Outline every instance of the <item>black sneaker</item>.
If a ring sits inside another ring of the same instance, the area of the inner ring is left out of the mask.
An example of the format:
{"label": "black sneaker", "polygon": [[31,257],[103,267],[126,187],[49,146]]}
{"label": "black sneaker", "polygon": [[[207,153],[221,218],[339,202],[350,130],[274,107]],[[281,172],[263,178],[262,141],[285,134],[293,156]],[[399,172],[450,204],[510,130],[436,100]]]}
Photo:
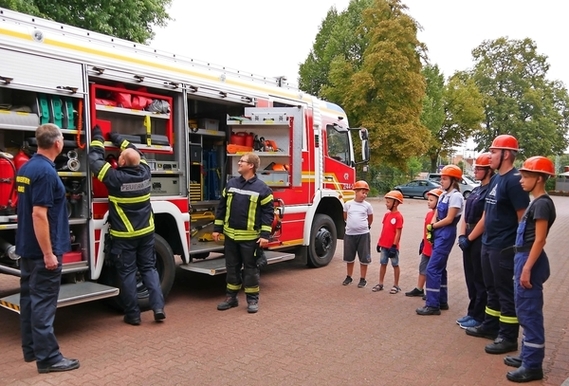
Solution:
{"label": "black sneaker", "polygon": [[360,278],[360,280],[358,284],[358,288],[362,288],[366,287],[367,283],[367,282],[364,278]]}
{"label": "black sneaker", "polygon": [[439,308],[428,306],[427,306],[420,308],[416,309],[416,313],[419,315],[441,315],[441,312]]}
{"label": "black sneaker", "polygon": [[423,296],[424,294],[424,290],[419,290],[418,288],[414,288],[414,289],[410,291],[405,293],[405,296],[412,297],[416,297]]}
{"label": "black sneaker", "polygon": [[348,276],[346,276],[346,277],[342,284],[343,285],[345,286],[351,284],[353,281],[352,277]]}

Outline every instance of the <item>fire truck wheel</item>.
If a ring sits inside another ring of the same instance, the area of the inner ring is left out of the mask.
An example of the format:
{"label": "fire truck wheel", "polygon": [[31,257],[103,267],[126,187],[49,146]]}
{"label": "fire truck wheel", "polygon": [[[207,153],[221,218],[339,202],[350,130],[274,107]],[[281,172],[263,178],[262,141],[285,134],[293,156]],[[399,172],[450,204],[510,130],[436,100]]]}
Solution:
{"label": "fire truck wheel", "polygon": [[327,215],[322,214],[317,214],[314,219],[311,229],[308,260],[308,266],[313,267],[322,267],[328,265],[332,259],[335,253],[337,241],[337,233],[334,221]]}
{"label": "fire truck wheel", "polygon": [[[157,234],[155,234],[156,265],[164,298],[166,299],[174,283],[176,267],[173,252],[171,248],[164,238]],[[110,265],[104,268],[99,281],[104,284],[120,288],[121,281],[118,273],[114,266]],[[149,309],[149,294],[147,289],[143,283],[139,274],[137,272],[137,287],[139,306],[141,310],[145,310]],[[124,311],[124,307],[119,295],[111,298],[107,299],[109,306],[120,311]]]}

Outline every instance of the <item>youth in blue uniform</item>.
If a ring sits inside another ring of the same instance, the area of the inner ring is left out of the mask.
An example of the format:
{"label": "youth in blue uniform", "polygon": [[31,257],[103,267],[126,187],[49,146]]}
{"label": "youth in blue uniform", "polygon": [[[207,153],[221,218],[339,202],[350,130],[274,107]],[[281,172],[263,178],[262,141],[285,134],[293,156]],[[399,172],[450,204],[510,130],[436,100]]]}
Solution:
{"label": "youth in blue uniform", "polygon": [[480,325],[484,317],[484,311],[486,304],[486,290],[484,284],[481,261],[481,255],[483,224],[481,220],[484,209],[485,201],[490,180],[494,173],[490,166],[490,153],[483,153],[477,157],[474,166],[474,170],[475,178],[480,181],[480,185],[474,189],[466,200],[463,220],[460,227],[460,235],[458,239],[458,244],[463,252],[463,263],[468,295],[470,301],[467,309],[467,313],[464,317],[457,319],[457,324],[463,329]]}
{"label": "youth in blue uniform", "polygon": [[513,277],[514,273],[514,250],[510,247],[514,245],[518,223],[529,203],[529,196],[519,185],[520,175],[518,171],[513,165],[518,150],[518,143],[514,136],[506,135],[501,135],[495,138],[490,148],[491,158],[491,168],[497,170],[498,174],[493,177],[489,185],[483,217],[484,231],[482,238],[482,266],[487,295],[487,301],[484,320],[480,326],[466,328],[467,335],[493,339],[493,342],[485,346],[485,352],[492,354],[500,354],[518,350],[518,343],[519,325],[515,310]]}
{"label": "youth in blue uniform", "polygon": [[543,378],[542,364],[545,351],[545,339],[543,315],[543,285],[550,275],[550,270],[548,258],[543,248],[546,242],[546,237],[556,217],[555,205],[545,190],[545,184],[549,176],[555,175],[555,168],[552,162],[544,157],[538,156],[527,159],[520,170],[522,177],[520,183],[524,191],[531,193],[534,199],[530,204],[519,223],[516,236],[514,266],[515,303],[518,320],[524,331],[521,352],[519,357],[505,357],[504,362],[508,365],[520,368],[507,373],[507,379],[516,382],[526,382]]}
{"label": "youth in blue uniform", "polygon": [[60,352],[58,343],[53,330],[62,273],[62,254],[71,250],[66,195],[66,190],[55,169],[54,160],[63,150],[63,138],[59,128],[51,123],[38,127],[35,134],[38,146],[37,153],[19,169],[17,178],[18,200],[17,214],[18,228],[16,235],[16,253],[21,256],[20,265],[21,270],[20,315],[22,346],[25,362],[36,361],[38,372],[43,373],[72,370],[80,367],[79,360],[65,358]]}
{"label": "youth in blue uniform", "polygon": [[446,269],[448,258],[456,239],[457,225],[461,216],[464,204],[464,199],[458,188],[458,183],[462,178],[462,171],[457,165],[446,165],[441,171],[441,184],[444,191],[439,198],[433,223],[427,225],[427,232],[431,233],[432,247],[432,253],[427,266],[426,277],[426,306],[416,309],[416,313],[420,315],[440,315],[441,311],[448,309],[448,298],[447,275]]}

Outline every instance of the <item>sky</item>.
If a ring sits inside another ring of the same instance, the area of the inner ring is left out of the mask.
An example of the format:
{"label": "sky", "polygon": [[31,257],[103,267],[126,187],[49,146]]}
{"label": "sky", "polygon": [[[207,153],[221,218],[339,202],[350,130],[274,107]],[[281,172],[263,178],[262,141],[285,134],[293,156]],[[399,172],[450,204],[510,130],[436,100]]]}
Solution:
{"label": "sky", "polygon": [[[321,24],[329,9],[334,6],[340,12],[347,8],[350,0],[289,0],[282,2],[271,0],[209,0],[203,1],[173,0],[168,12],[175,20],[169,22],[166,28],[155,28],[156,35],[150,45],[160,50],[249,73],[270,77],[285,76],[291,83],[297,83],[299,63],[304,62],[311,49]],[[550,67],[548,74],[549,80],[561,80],[569,87],[569,51],[566,40],[569,9],[569,2],[561,0],[404,0],[401,2],[409,7],[408,12],[422,27],[418,39],[427,45],[430,64],[437,64],[446,77],[450,76],[456,71],[469,69],[473,65],[471,51],[485,40],[490,40],[505,36],[511,39],[523,39],[527,37],[535,41],[538,53],[547,56]]]}

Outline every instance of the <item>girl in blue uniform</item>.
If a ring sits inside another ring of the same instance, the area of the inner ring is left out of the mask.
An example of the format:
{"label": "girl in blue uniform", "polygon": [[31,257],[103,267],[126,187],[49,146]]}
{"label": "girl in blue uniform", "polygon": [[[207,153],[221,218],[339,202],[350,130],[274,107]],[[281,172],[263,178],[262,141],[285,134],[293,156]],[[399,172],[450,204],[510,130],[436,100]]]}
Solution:
{"label": "girl in blue uniform", "polygon": [[519,368],[507,373],[507,379],[514,382],[526,382],[543,379],[542,365],[545,349],[545,342],[543,312],[543,285],[550,275],[548,258],[543,248],[546,242],[546,237],[556,217],[556,213],[554,203],[545,190],[545,184],[549,176],[555,175],[555,168],[552,161],[542,156],[527,158],[520,170],[522,176],[520,182],[524,191],[532,193],[533,200],[526,210],[518,226],[516,238],[514,265],[515,306],[518,320],[524,332],[520,357],[507,356],[504,360],[505,364]]}
{"label": "girl in blue uniform", "polygon": [[431,257],[427,265],[426,280],[426,305],[416,310],[418,315],[440,315],[442,309],[448,309],[448,298],[447,275],[446,267],[449,255],[456,239],[457,227],[464,205],[464,199],[459,190],[458,184],[462,177],[462,170],[457,165],[446,165],[441,172],[441,184],[444,191],[439,198],[433,222],[427,225],[428,239],[430,235],[433,244]]}

